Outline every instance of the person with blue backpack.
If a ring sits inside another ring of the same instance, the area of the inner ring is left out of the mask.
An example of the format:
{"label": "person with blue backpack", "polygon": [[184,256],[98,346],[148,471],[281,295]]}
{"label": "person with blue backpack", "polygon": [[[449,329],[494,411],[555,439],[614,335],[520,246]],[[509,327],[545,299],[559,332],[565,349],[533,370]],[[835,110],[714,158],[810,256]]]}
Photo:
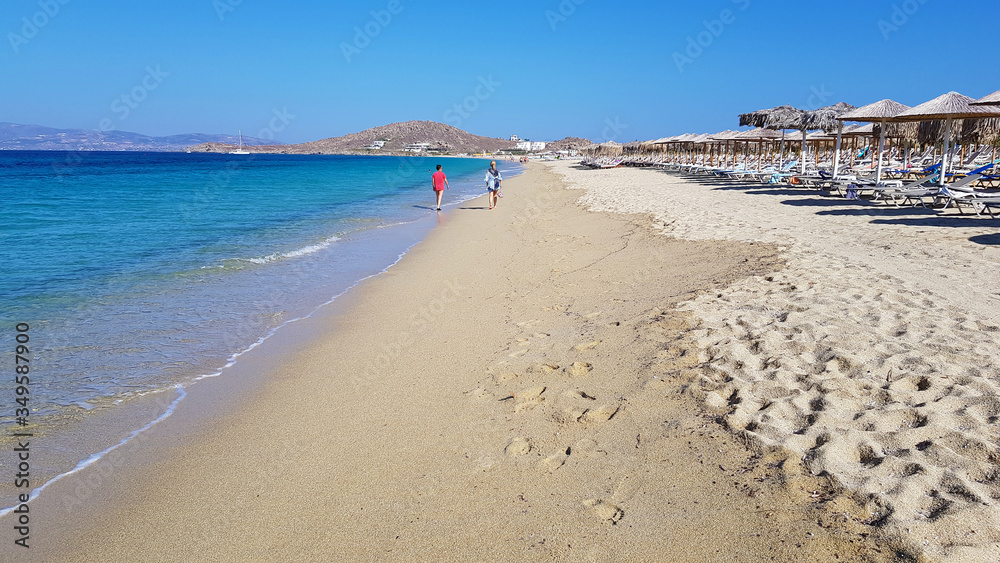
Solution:
{"label": "person with blue backpack", "polygon": [[501,191],[502,177],[499,170],[496,167],[496,160],[490,162],[490,167],[487,171],[485,178],[487,185],[489,204],[490,211],[496,207],[499,199],[503,197]]}

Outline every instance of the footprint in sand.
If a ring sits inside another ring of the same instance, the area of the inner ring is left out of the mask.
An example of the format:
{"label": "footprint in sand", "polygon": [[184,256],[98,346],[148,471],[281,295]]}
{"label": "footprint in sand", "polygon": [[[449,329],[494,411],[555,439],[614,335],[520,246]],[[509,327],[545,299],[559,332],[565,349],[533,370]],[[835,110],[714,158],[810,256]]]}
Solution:
{"label": "footprint in sand", "polygon": [[579,418],[580,422],[591,424],[607,422],[617,414],[621,406],[613,406],[605,405],[592,409],[588,410]]}
{"label": "footprint in sand", "polygon": [[587,375],[593,368],[592,364],[585,362],[575,362],[564,370],[566,373],[574,377],[577,377]]}
{"label": "footprint in sand", "polygon": [[591,438],[583,438],[574,444],[572,448],[574,456],[582,456],[583,458],[587,458],[597,456],[606,456],[607,452],[604,450],[599,448],[597,442]]}
{"label": "footprint in sand", "polygon": [[522,437],[516,437],[507,445],[504,451],[507,456],[511,457],[515,457],[528,454],[532,449],[532,445],[529,439]]}
{"label": "footprint in sand", "polygon": [[586,414],[587,410],[576,407],[569,407],[553,414],[553,419],[560,424],[565,425],[574,423],[578,421]]}
{"label": "footprint in sand", "polygon": [[547,388],[544,386],[537,387],[526,389],[514,394],[515,402],[515,412],[519,412],[533,408],[544,401],[542,395]]}
{"label": "footprint in sand", "polygon": [[543,363],[539,364],[536,364],[531,367],[529,371],[536,373],[550,373],[559,369],[560,367],[559,365],[550,363]]}
{"label": "footprint in sand", "polygon": [[568,459],[571,453],[571,448],[567,447],[565,450],[561,450],[554,454],[546,458],[540,463],[540,468],[549,472],[554,472],[564,465]]}
{"label": "footprint in sand", "polygon": [[616,524],[623,518],[625,513],[620,507],[600,499],[590,499],[583,501],[583,504],[591,509],[594,515],[604,521],[610,521],[612,525]]}
{"label": "footprint in sand", "polygon": [[601,341],[594,341],[592,342],[579,344],[573,347],[572,350],[578,352],[592,349],[601,344]]}
{"label": "footprint in sand", "polygon": [[527,349],[520,349],[508,354],[508,357],[512,358],[516,358],[528,353],[530,351]]}

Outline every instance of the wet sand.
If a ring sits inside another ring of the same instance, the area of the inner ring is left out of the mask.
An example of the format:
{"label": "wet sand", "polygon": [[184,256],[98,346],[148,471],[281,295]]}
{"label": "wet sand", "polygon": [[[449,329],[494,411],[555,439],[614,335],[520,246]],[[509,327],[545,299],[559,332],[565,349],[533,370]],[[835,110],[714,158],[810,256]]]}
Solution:
{"label": "wet sand", "polygon": [[53,485],[33,505],[31,561],[112,560],[441,560],[888,561],[910,550],[882,525],[864,498],[828,476],[816,476],[794,447],[753,439],[727,419],[726,409],[705,399],[720,368],[708,327],[719,321],[697,306],[724,299],[751,283],[788,274],[788,253],[773,241],[683,240],[662,235],[663,223],[646,212],[628,215],[589,211],[576,203],[582,192],[566,189],[560,176],[544,165],[531,165],[527,173],[506,183],[500,208],[488,212],[484,197],[443,214],[439,226],[395,267],[363,284],[323,314],[294,326],[244,357],[235,372],[194,385],[174,415],[107,459]]}

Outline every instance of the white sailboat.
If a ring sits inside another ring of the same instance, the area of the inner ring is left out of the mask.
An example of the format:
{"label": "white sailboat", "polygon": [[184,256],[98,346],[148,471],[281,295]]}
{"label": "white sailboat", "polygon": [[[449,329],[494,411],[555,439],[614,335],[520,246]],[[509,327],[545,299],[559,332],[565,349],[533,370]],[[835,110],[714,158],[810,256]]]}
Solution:
{"label": "white sailboat", "polygon": [[251,153],[243,149],[242,140],[242,133],[240,129],[239,134],[239,145],[238,149],[234,151],[230,151],[229,154],[247,155]]}

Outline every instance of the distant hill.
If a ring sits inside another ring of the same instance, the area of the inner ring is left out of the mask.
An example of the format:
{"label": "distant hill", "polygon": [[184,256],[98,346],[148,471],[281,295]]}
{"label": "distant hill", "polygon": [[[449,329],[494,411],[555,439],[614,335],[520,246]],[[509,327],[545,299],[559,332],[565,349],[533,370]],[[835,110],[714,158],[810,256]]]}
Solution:
{"label": "distant hill", "polygon": [[[428,121],[406,121],[377,127],[343,136],[298,144],[250,147],[250,152],[290,154],[409,154],[403,151],[407,145],[418,143],[428,143],[431,149],[442,153],[459,154],[463,153],[494,152],[503,149],[512,149],[516,143],[504,139],[478,136],[449,125]],[[227,152],[233,149],[232,144],[207,143],[187,148],[193,152]],[[363,148],[376,141],[385,141],[385,145],[380,149],[372,151]]]}
{"label": "distant hill", "polygon": [[579,150],[583,148],[591,146],[593,143],[587,139],[576,137],[566,137],[564,139],[546,144],[546,151],[575,150]]}
{"label": "distant hill", "polygon": [[[155,137],[123,131],[106,131],[75,129],[58,129],[35,125],[25,125],[10,123],[0,123],[0,150],[140,151],[182,151],[193,144],[212,142],[237,144],[239,138],[235,135],[205,134],[184,134],[160,137]],[[244,136],[243,141],[244,145],[275,144],[273,141]]]}

